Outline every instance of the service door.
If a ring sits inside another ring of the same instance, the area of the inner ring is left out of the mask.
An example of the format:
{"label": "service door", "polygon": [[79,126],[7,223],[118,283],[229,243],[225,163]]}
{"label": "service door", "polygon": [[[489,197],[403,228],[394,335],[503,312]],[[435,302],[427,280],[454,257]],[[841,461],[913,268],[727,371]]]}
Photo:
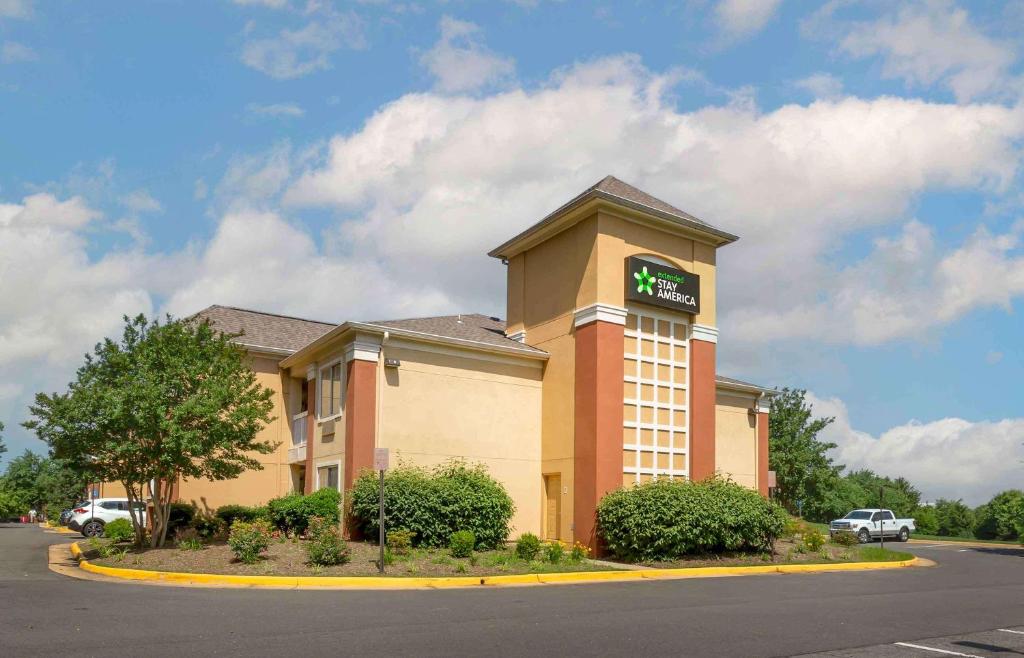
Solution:
{"label": "service door", "polygon": [[544,476],[545,482],[545,539],[554,540],[559,539],[559,532],[561,520],[561,479],[559,474]]}

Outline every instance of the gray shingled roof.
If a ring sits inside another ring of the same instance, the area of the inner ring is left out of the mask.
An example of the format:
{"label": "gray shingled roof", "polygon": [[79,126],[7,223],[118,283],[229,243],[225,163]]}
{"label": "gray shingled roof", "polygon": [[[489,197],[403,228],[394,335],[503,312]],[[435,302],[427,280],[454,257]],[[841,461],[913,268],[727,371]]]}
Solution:
{"label": "gray shingled roof", "polygon": [[335,328],[337,324],[314,321],[288,316],[218,305],[213,305],[197,313],[193,317],[201,319],[208,319],[213,327],[225,333],[245,333],[236,341],[242,345],[294,352]]}
{"label": "gray shingled roof", "polygon": [[716,375],[716,382],[725,384],[758,389],[770,394],[774,394],[773,390],[763,386],[737,379],[720,375]]}
{"label": "gray shingled roof", "polygon": [[537,354],[547,354],[544,351],[512,340],[505,336],[505,322],[500,319],[479,314],[456,315],[367,322],[367,324],[437,336],[473,341],[485,344],[514,349],[525,352]]}
{"label": "gray shingled roof", "polygon": [[727,242],[737,241],[738,237],[715,227],[702,220],[610,175],[608,175],[533,225],[489,253],[493,257],[501,257],[508,246],[537,231],[567,210],[591,197],[596,196],[610,199],[622,204],[653,212],[662,217],[684,225],[703,230],[717,236]]}

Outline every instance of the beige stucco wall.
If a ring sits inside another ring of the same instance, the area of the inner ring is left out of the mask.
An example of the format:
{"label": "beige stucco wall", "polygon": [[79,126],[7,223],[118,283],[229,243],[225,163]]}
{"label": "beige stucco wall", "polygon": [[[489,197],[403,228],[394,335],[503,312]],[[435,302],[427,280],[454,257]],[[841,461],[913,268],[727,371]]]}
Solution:
{"label": "beige stucco wall", "polygon": [[536,365],[507,357],[481,355],[474,357],[469,352],[418,346],[412,342],[394,341],[384,345],[384,357],[401,359],[401,367],[385,369],[381,385],[378,446],[390,448],[392,461],[431,466],[455,457],[484,464],[490,473],[506,487],[516,504],[513,537],[525,532],[540,533],[542,489],[541,462],[541,369]]}
{"label": "beige stucco wall", "polygon": [[740,484],[753,488],[757,487],[757,450],[756,415],[749,413],[755,404],[755,397],[735,392],[719,390],[716,396],[716,470]]}
{"label": "beige stucco wall", "polygon": [[179,501],[193,503],[203,510],[211,510],[226,504],[254,505],[263,503],[272,498],[283,495],[292,490],[292,479],[287,457],[291,441],[289,422],[288,394],[285,377],[279,370],[277,359],[252,355],[250,362],[259,384],[273,391],[273,421],[260,432],[259,439],[279,444],[274,452],[267,455],[252,455],[263,465],[263,470],[243,472],[238,478],[222,481],[184,480],[179,484]]}

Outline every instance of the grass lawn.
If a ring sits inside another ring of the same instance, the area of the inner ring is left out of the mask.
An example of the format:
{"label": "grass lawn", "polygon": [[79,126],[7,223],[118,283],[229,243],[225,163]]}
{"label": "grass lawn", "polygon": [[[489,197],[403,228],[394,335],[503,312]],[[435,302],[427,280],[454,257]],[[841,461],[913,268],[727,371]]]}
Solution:
{"label": "grass lawn", "polygon": [[[222,543],[213,543],[200,550],[185,550],[170,546],[164,548],[139,551],[122,547],[118,553],[104,557],[85,542],[79,543],[90,562],[105,566],[157,571],[243,575],[306,576],[377,576],[378,545],[353,541],[348,543],[351,558],[347,564],[321,567],[308,564],[304,540],[273,541],[264,558],[251,565],[236,561],[229,547]],[[479,551],[470,558],[453,558],[447,549],[414,548],[407,556],[394,555],[392,563],[386,566],[385,575],[401,577],[485,576],[561,572],[619,570],[615,567],[586,560],[574,564],[567,556],[556,564],[543,560],[526,561],[518,558],[512,549]]]}

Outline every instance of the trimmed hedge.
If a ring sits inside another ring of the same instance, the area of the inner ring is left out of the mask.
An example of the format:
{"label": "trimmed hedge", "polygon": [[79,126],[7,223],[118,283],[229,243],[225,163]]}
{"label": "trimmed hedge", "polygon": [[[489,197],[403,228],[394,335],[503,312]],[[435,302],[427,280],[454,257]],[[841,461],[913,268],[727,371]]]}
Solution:
{"label": "trimmed hedge", "polygon": [[340,509],[341,497],[337,490],[329,488],[324,488],[308,495],[295,493],[271,500],[267,503],[270,521],[278,528],[287,533],[304,533],[313,517],[318,517],[328,524],[338,524],[340,517]]}
{"label": "trimmed hedge", "polygon": [[222,521],[225,527],[229,529],[237,519],[249,523],[260,520],[269,520],[269,512],[265,506],[258,506],[252,507],[230,504],[219,507],[215,512],[215,516]]}
{"label": "trimmed hedge", "polygon": [[[510,532],[510,521],[515,508],[511,498],[503,486],[488,474],[484,465],[469,465],[461,461],[453,460],[429,470],[423,468],[403,465],[387,472],[385,478],[385,504],[386,530],[404,529],[412,532],[414,544],[440,548],[447,546],[453,533],[462,530],[472,532],[479,548],[494,548],[504,543]],[[350,494],[352,516],[356,526],[367,537],[378,537],[379,475],[366,471],[357,480]]]}
{"label": "trimmed hedge", "polygon": [[686,555],[742,551],[771,551],[776,538],[785,530],[787,516],[779,505],[763,498],[755,491],[721,478],[711,478],[698,482],[662,479],[611,492],[602,499],[597,509],[598,531],[608,550],[620,559],[631,561],[672,560]]}

